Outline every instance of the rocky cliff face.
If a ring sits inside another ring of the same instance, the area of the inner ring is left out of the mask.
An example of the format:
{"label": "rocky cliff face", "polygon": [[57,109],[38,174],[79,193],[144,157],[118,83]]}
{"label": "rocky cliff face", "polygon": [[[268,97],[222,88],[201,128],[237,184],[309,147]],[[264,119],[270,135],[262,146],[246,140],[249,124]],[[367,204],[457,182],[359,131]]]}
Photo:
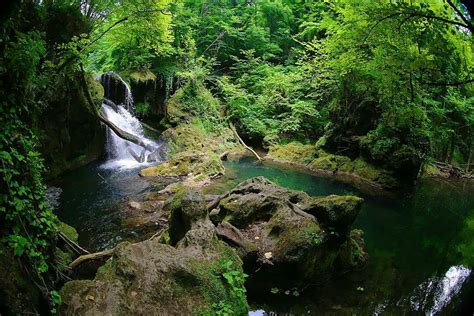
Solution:
{"label": "rocky cliff face", "polygon": [[[41,151],[48,169],[47,176],[51,178],[65,171],[79,167],[92,161],[100,157],[103,151],[103,147],[105,142],[105,131],[101,126],[99,121],[88,104],[80,85],[80,73],[68,79],[64,79],[64,85],[57,89],[57,94],[54,98],[55,101],[50,103],[37,124],[40,131],[41,139]],[[103,89],[101,85],[90,77],[86,79],[93,98],[98,101],[103,98]]]}

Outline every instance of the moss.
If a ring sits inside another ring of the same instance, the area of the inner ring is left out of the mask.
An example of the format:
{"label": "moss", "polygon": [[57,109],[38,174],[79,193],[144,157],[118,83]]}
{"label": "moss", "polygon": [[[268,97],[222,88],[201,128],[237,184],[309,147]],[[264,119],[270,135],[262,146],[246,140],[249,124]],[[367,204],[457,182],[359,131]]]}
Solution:
{"label": "moss", "polygon": [[305,145],[300,143],[293,142],[283,145],[275,145],[271,146],[268,155],[269,157],[280,160],[306,164],[307,163],[311,162],[315,155],[315,149],[314,145]]}
{"label": "moss", "polygon": [[152,72],[148,70],[144,69],[142,70],[130,72],[130,78],[136,82],[138,83],[140,82],[155,81],[156,79],[156,75]]}
{"label": "moss", "polygon": [[60,232],[61,232],[65,235],[70,239],[76,242],[77,242],[78,238],[78,234],[75,228],[63,222],[59,221],[58,221],[57,225]]}
{"label": "moss", "polygon": [[177,154],[171,159],[157,166],[146,168],[140,171],[140,175],[145,177],[152,176],[192,176],[194,180],[201,180],[221,174],[224,174],[225,170],[222,162],[216,154],[212,153],[205,153],[193,151],[185,151]]}
{"label": "moss", "polygon": [[63,302],[72,301],[76,295],[78,295],[82,296],[94,287],[94,281],[90,280],[74,280],[66,283],[61,289],[59,293]]}
{"label": "moss", "polygon": [[101,83],[93,79],[93,78],[89,73],[86,77],[88,89],[93,99],[98,106],[101,104],[104,96],[104,89]]}
{"label": "moss", "polygon": [[439,176],[443,176],[444,174],[436,165],[429,163],[424,167],[424,175],[431,176],[435,176],[433,177]]}
{"label": "moss", "polygon": [[170,123],[174,125],[191,122],[196,117],[209,120],[217,121],[220,116],[220,106],[219,102],[205,86],[194,80],[189,80],[186,84],[177,91],[168,101],[168,119]]}
{"label": "moss", "polygon": [[39,290],[29,278],[19,260],[13,256],[11,249],[0,243],[0,282],[1,308],[7,308],[12,315],[17,314],[34,314],[38,313],[39,306],[41,299],[41,294]]}
{"label": "moss", "polygon": [[197,312],[201,315],[214,315],[224,305],[232,315],[247,315],[249,307],[245,296],[237,289],[229,284],[224,277],[224,273],[235,272],[243,276],[242,262],[234,250],[220,241],[215,241],[214,248],[218,255],[210,261],[204,261],[192,258],[188,260],[194,275],[198,277],[198,290],[206,302],[203,308]]}
{"label": "moss", "polygon": [[362,177],[370,180],[375,181],[380,177],[381,173],[381,171],[373,166],[367,163],[363,160],[362,159],[358,159],[354,161],[354,173]]}
{"label": "moss", "polygon": [[338,171],[342,172],[346,172],[350,173],[353,169],[352,163],[349,157],[330,154],[322,150],[318,150],[317,153],[318,158],[314,159],[309,165],[311,169],[316,170],[322,170],[334,172]]}
{"label": "moss", "polygon": [[239,150],[243,150],[243,148],[237,141],[229,128],[223,128],[217,132],[208,132],[198,124],[193,124],[192,122],[188,124],[181,124],[174,128],[170,128],[163,133],[163,136],[166,140],[170,149],[169,156],[172,157],[176,154],[185,151],[192,151],[211,152],[219,155],[227,151]]}
{"label": "moss", "polygon": [[300,262],[304,260],[300,259],[307,253],[308,249],[313,248],[319,244],[315,242],[316,236],[322,236],[322,232],[320,226],[315,222],[309,219],[302,220],[293,222],[284,217],[280,217],[278,213],[270,220],[269,225],[270,233],[277,231],[279,236],[278,241],[275,245],[276,249],[275,253],[283,255],[286,258],[277,258],[275,259],[284,260],[290,262]]}
{"label": "moss", "polygon": [[316,170],[322,170],[334,172],[337,171],[337,163],[331,159],[331,156],[325,156],[323,157],[317,158],[313,160],[310,164],[310,168]]}
{"label": "moss", "polygon": [[356,159],[354,162],[354,174],[355,174],[363,178],[371,181],[376,182],[386,188],[394,188],[398,186],[398,183],[396,179],[386,171],[380,168],[378,168],[368,163],[361,159]]}

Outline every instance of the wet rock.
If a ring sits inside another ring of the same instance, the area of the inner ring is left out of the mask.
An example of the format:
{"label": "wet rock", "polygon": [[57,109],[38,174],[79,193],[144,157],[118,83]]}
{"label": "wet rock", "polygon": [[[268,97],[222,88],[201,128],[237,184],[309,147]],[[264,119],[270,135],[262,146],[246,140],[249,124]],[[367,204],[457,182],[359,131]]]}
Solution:
{"label": "wet rock", "polygon": [[141,207],[140,203],[134,201],[130,201],[129,203],[128,201],[128,206],[133,209],[136,210],[140,210],[141,208]]}
{"label": "wet rock", "polygon": [[168,209],[170,213],[169,220],[169,235],[171,244],[176,245],[192,227],[194,223],[195,223],[202,219],[206,219],[208,216],[206,209],[206,205],[203,196],[196,191],[182,187],[165,206],[165,209]]}
{"label": "wet rock", "polygon": [[[230,192],[229,196],[221,200],[216,210],[212,211],[211,220],[218,225],[218,235],[230,245],[239,249],[239,253],[246,264],[246,271],[250,276],[248,289],[267,291],[272,287],[298,286],[309,281],[316,283],[325,281],[333,275],[352,269],[363,266],[367,259],[361,232],[351,232],[350,228],[359,210],[363,200],[354,196],[311,197],[303,192],[284,189],[262,177],[256,177],[243,182]],[[256,252],[258,256],[252,256]]]}

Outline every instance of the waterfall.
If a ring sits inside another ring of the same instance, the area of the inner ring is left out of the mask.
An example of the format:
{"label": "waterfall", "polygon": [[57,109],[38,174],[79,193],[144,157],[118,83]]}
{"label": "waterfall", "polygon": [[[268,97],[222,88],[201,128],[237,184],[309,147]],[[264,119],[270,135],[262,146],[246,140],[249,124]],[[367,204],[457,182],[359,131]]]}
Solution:
{"label": "waterfall", "polygon": [[128,111],[133,112],[134,106],[132,93],[129,84],[125,81],[116,73],[112,71],[109,71],[95,77],[94,79],[99,81],[103,85],[104,89],[104,93],[106,98],[112,101],[116,104],[120,104],[124,106]]}
{"label": "waterfall", "polygon": [[436,315],[445,312],[445,307],[446,309],[460,293],[465,286],[471,275],[471,270],[461,265],[459,266],[451,266],[443,276],[433,277],[422,283],[410,293],[407,297],[403,297],[397,304],[399,306],[409,306],[412,311],[420,313],[422,312],[426,315]]}
{"label": "waterfall", "polygon": [[106,146],[107,162],[102,166],[105,168],[132,168],[140,164],[161,160],[161,155],[158,151],[161,145],[145,137],[143,127],[139,120],[134,116],[134,106],[132,94],[130,87],[119,75],[110,71],[94,78],[103,84],[105,98],[114,102],[118,105],[114,107],[109,104],[103,103],[101,109],[108,120],[122,130],[139,137],[145,143],[150,145],[156,149],[153,153],[133,143],[119,137],[107,126]]}

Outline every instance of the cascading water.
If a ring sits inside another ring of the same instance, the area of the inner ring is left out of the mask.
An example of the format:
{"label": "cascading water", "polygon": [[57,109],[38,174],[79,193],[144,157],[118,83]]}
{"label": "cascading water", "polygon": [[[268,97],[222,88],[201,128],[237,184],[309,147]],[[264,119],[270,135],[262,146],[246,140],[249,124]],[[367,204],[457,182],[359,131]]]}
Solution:
{"label": "cascading water", "polygon": [[105,97],[110,100],[116,104],[123,105],[128,111],[133,112],[134,108],[133,98],[132,94],[131,89],[127,82],[122,79],[118,74],[112,71],[109,71],[95,77],[94,79],[99,81],[103,85],[104,89]]}
{"label": "cascading water", "polygon": [[[395,308],[399,308],[402,310],[409,310],[417,314],[424,314],[428,316],[432,316],[442,314],[450,314],[456,306],[448,307],[456,298],[462,292],[463,288],[469,287],[468,283],[472,272],[469,268],[460,265],[450,267],[443,276],[436,276],[430,278],[419,285],[409,294],[403,297],[395,303]],[[388,303],[379,305],[375,310],[374,315],[380,315],[391,311],[392,306]]]}
{"label": "cascading water", "polygon": [[[114,101],[112,102],[104,102],[101,107],[102,112],[109,121],[122,130],[137,137],[144,143],[155,149],[153,152],[138,145],[119,137],[111,128],[107,127],[106,151],[108,160],[103,166],[105,168],[131,168],[143,163],[160,160],[159,154],[156,154],[161,145],[145,137],[143,127],[139,120],[133,114],[133,99],[130,87],[119,75],[113,72],[109,71],[95,78],[104,86],[104,92],[106,99]],[[118,104],[113,107],[113,103]]]}

